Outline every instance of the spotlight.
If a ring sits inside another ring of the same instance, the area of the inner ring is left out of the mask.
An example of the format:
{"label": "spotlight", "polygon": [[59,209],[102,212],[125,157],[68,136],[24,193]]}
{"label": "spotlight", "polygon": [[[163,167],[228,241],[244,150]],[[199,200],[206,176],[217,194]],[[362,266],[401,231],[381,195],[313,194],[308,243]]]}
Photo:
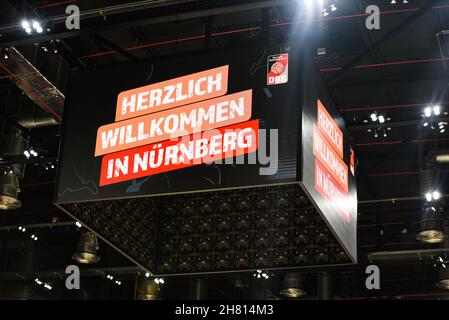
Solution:
{"label": "spotlight", "polygon": [[435,105],[433,106],[429,106],[424,109],[424,116],[429,118],[433,116],[431,115],[438,116],[441,114],[441,109],[440,105]]}
{"label": "spotlight", "polygon": [[441,197],[441,195],[439,191],[434,191],[432,194],[433,199],[435,200],[439,200]]}
{"label": "spotlight", "polygon": [[32,22],[32,26],[35,31],[36,29],[36,32],[40,34],[41,33],[43,32],[43,29],[41,25],[38,21],[34,20]]}
{"label": "spotlight", "polygon": [[18,178],[14,173],[15,172],[9,173],[0,176],[0,210],[12,210],[17,209],[21,207],[21,201],[17,198],[21,190],[20,189]]}
{"label": "spotlight", "polygon": [[435,201],[439,200],[441,197],[441,193],[437,190],[434,191],[426,192],[425,197],[428,202]]}
{"label": "spotlight", "polygon": [[9,59],[9,55],[7,49],[3,49],[2,51],[1,49],[1,56],[4,60],[8,60]]}
{"label": "spotlight", "polygon": [[30,152],[27,150],[26,151],[25,149],[24,154],[26,157],[26,158],[30,158],[31,156]]}
{"label": "spotlight", "polygon": [[440,269],[437,283],[436,281],[436,286],[441,289],[449,290],[449,269],[445,268]]}
{"label": "spotlight", "polygon": [[143,279],[138,282],[137,289],[137,299],[140,300],[159,300],[158,294],[160,290],[160,288],[158,284],[157,284],[153,281],[149,279]]}
{"label": "spotlight", "polygon": [[23,29],[27,29],[30,28],[30,23],[26,20],[22,21],[22,25],[21,23]]}
{"label": "spotlight", "polygon": [[295,299],[296,298],[300,298],[306,295],[306,293],[304,289],[303,288],[303,280],[302,275],[301,275],[297,273],[288,273],[290,274],[286,274],[284,279],[283,288],[280,293],[282,296]]}
{"label": "spotlight", "polygon": [[378,118],[379,123],[385,123],[385,117],[382,115],[381,114]]}
{"label": "spotlight", "polygon": [[375,122],[379,119],[378,118],[376,113],[372,113],[374,114],[371,114],[371,119],[374,123]]}
{"label": "spotlight", "polygon": [[425,207],[420,221],[420,231],[417,236],[417,239],[424,243],[434,244],[443,242],[444,240],[443,223],[441,214],[433,207]]}
{"label": "spotlight", "polygon": [[82,228],[82,224],[81,223],[77,221],[76,224],[76,225],[78,228]]}
{"label": "spotlight", "polygon": [[146,278],[149,278],[150,277],[150,273],[147,272],[145,275]]}
{"label": "spotlight", "polygon": [[441,113],[441,109],[439,105],[437,105],[433,107],[433,113],[436,115],[440,115]]}
{"label": "spotlight", "polygon": [[71,258],[80,263],[85,264],[97,263],[101,258],[96,254],[99,248],[97,239],[96,235],[90,232],[86,232],[81,235],[79,241],[77,245],[77,252]]}
{"label": "spotlight", "polygon": [[23,20],[21,24],[22,28],[24,29],[26,33],[30,35],[32,34],[32,30],[30,22],[26,20]]}
{"label": "spotlight", "polygon": [[261,270],[257,270],[255,274],[252,275],[258,279],[265,278],[263,279],[267,280],[269,279],[269,275],[265,272]]}

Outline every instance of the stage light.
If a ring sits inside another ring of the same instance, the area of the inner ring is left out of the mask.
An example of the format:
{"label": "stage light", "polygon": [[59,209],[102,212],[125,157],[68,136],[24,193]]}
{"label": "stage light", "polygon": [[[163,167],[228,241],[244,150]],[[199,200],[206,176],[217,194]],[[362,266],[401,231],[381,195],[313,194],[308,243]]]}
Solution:
{"label": "stage light", "polygon": [[25,20],[23,20],[21,24],[22,28],[24,29],[27,34],[31,34],[32,33],[32,29],[29,21]]}
{"label": "stage light", "polygon": [[372,115],[370,116],[372,121],[375,122],[378,120],[377,114],[376,113],[372,113],[374,114],[370,114]]}
{"label": "stage light", "polygon": [[436,115],[440,115],[441,113],[441,109],[439,105],[437,105],[433,107],[433,113]]}
{"label": "stage light", "polygon": [[19,184],[18,178],[14,172],[10,172],[0,176],[0,210],[12,210],[17,209],[21,207],[21,201],[17,198],[21,190]]}
{"label": "stage light", "polygon": [[433,190],[435,191],[430,191],[425,193],[425,197],[428,202],[435,201],[439,200],[441,197],[441,193],[437,190]]}
{"label": "stage light", "polygon": [[302,275],[301,275],[297,273],[288,273],[290,274],[286,274],[284,279],[283,288],[280,292],[281,295],[288,298],[298,298],[302,297],[306,295],[306,291],[303,288],[303,280]]}
{"label": "stage light", "polygon": [[138,282],[136,295],[138,300],[159,300],[158,295],[160,288],[155,282],[149,279],[143,279]]}
{"label": "stage light", "polygon": [[78,228],[82,228],[82,224],[81,223],[77,221],[76,224],[76,225]]}
{"label": "stage light", "polygon": [[97,240],[96,235],[90,232],[86,232],[81,235],[77,247],[78,251],[71,258],[80,263],[85,264],[97,263],[100,259],[97,253],[98,249],[99,249]]}
{"label": "stage light", "polygon": [[433,199],[435,200],[439,200],[441,197],[441,195],[439,191],[434,191],[432,194]]}
{"label": "stage light", "polygon": [[1,52],[1,56],[4,60],[8,60],[9,58],[8,49],[4,48],[6,49],[2,49]]}
{"label": "stage light", "polygon": [[449,269],[445,268],[444,268],[440,270],[438,277],[438,281],[436,282],[436,286],[441,289],[444,289],[449,290]]}
{"label": "stage light", "polygon": [[441,214],[433,207],[423,207],[423,213],[420,222],[420,230],[417,236],[417,240],[419,240],[424,243],[434,244],[443,242],[444,240],[443,223]]}
{"label": "stage light", "polygon": [[150,277],[150,273],[147,272],[145,275],[146,278],[149,278]]}
{"label": "stage light", "polygon": [[426,107],[424,110],[424,115],[427,117],[431,117],[432,113],[432,109],[430,107]]}

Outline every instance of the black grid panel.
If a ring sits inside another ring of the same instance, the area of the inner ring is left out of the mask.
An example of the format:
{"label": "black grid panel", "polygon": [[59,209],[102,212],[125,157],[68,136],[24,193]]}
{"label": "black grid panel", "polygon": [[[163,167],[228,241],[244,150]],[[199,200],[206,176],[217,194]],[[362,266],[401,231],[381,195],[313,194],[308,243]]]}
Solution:
{"label": "black grid panel", "polygon": [[255,269],[277,269],[348,263],[350,261],[318,213],[297,184],[266,187],[169,196],[73,204],[63,205],[66,209],[122,251],[154,273],[160,275],[235,271]]}
{"label": "black grid panel", "polygon": [[149,267],[154,265],[154,251],[156,247],[157,234],[159,199],[153,198],[137,198],[135,199],[128,199],[109,201],[94,202],[67,204],[62,206],[70,213],[92,229],[102,237],[143,266]]}

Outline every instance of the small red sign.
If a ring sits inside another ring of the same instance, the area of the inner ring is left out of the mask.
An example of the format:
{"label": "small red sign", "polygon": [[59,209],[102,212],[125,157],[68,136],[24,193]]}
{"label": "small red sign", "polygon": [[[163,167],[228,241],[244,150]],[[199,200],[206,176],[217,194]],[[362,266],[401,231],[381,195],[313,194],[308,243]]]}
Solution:
{"label": "small red sign", "polygon": [[288,83],[289,69],[289,57],[287,53],[284,54],[272,55],[268,57],[267,83],[268,86],[277,85]]}

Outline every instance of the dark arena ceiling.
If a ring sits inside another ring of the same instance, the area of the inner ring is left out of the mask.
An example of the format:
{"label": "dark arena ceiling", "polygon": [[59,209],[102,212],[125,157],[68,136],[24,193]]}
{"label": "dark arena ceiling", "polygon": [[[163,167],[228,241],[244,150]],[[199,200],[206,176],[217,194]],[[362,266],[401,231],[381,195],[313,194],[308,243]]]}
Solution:
{"label": "dark arena ceiling", "polygon": [[[347,263],[330,267],[306,268],[290,273],[272,271],[267,279],[259,280],[252,272],[197,276],[165,277],[154,291],[160,299],[286,299],[281,293],[289,276],[296,275],[307,294],[300,299],[448,299],[449,291],[436,286],[449,255],[448,229],[449,117],[449,0],[407,0],[328,0],[326,10],[307,14],[307,3],[315,0],[158,0],[131,1],[83,0],[60,1],[3,0],[0,7],[0,105],[1,142],[0,168],[4,177],[1,188],[2,193],[13,183],[10,172],[16,172],[19,179],[21,207],[8,211],[0,210],[0,299],[135,299],[140,294],[136,287],[147,273],[109,244],[98,238],[100,262],[82,267],[83,289],[78,291],[66,291],[64,285],[65,268],[73,263],[72,256],[77,250],[77,242],[86,229],[53,204],[53,199],[64,115],[64,100],[71,70],[99,70],[131,62],[179,57],[253,46],[270,46],[282,41],[295,43],[298,29],[304,33],[322,78],[354,141],[356,158],[358,203],[358,264]],[[423,206],[426,200],[426,181],[429,175],[440,194],[434,205],[444,218],[444,237],[435,243],[425,243],[419,236],[422,229]],[[366,267],[374,263],[382,268],[381,290],[366,290]],[[66,29],[66,7],[75,4],[80,8],[81,29]],[[365,9],[372,4],[380,7],[380,29],[367,30]],[[27,34],[22,25],[23,19],[38,19],[43,32]],[[30,155],[17,155],[11,150],[21,146],[10,146],[13,135]],[[49,290],[35,283],[36,277],[53,287]],[[6,206],[18,205],[8,197]],[[129,204],[131,211],[145,209]]]}

